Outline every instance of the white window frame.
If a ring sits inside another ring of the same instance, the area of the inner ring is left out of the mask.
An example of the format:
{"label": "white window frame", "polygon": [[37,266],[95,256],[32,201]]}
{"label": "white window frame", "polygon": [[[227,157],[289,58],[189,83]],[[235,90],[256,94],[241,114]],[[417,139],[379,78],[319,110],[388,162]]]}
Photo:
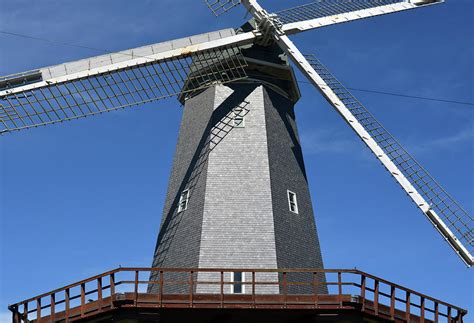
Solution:
{"label": "white window frame", "polygon": [[[188,209],[189,199],[190,192],[189,194],[189,189],[183,190],[180,196],[178,207],[178,213],[182,212]],[[183,202],[185,202],[184,208],[183,206]]]}
{"label": "white window frame", "polygon": [[[236,128],[243,128],[245,127],[245,123],[244,108],[238,107],[237,107],[233,109],[233,119],[232,117],[233,122],[233,126]],[[240,124],[236,124],[236,122],[235,122],[237,118],[241,119],[241,123]]]}
{"label": "white window frame", "polygon": [[[293,192],[289,190],[287,190],[287,197],[288,201],[289,211],[296,214],[299,214],[299,210],[298,206],[297,197],[296,193]],[[291,195],[295,196],[294,197],[294,201],[291,201]],[[292,210],[292,204],[294,204],[294,210]]]}
{"label": "white window frame", "polygon": [[[234,288],[235,288],[235,284],[231,284],[231,294],[245,294],[245,287],[246,285],[244,284],[245,280],[245,272],[241,271],[243,272],[238,271],[241,273],[242,280],[239,282],[241,286],[241,293],[235,293]],[[231,272],[231,282],[234,283],[234,276],[235,272]]]}

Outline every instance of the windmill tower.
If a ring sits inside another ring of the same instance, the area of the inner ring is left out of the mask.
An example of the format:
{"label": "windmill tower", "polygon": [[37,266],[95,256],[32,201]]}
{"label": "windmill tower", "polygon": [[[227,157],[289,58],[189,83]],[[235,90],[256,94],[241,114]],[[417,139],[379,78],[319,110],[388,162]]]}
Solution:
{"label": "windmill tower", "polygon": [[[176,152],[152,267],[177,268],[319,268],[323,267],[303,158],[296,125],[294,106],[299,98],[299,92],[293,72],[280,48],[273,43],[266,46],[254,44],[241,50],[247,65],[244,69],[248,78],[226,85],[217,84],[206,90],[179,96],[184,109]],[[240,279],[246,280],[245,273],[238,273]],[[150,291],[156,290],[158,285],[150,285]],[[328,289],[321,284],[321,293]],[[229,281],[235,277],[226,277]],[[251,29],[248,24],[244,29]]]}
{"label": "windmill tower", "polygon": [[[247,281],[265,283],[250,294],[284,294],[284,306],[288,294],[313,294],[312,304],[316,306],[320,295],[327,292],[324,275],[308,275],[302,270],[295,279],[305,282],[313,280],[311,290],[295,285],[282,291],[278,282],[291,280],[281,268],[311,268],[317,272],[323,266],[294,111],[300,94],[290,62],[300,70],[370,150],[466,265],[472,266],[473,237],[472,218],[329,71],[314,55],[303,55],[290,39],[290,35],[334,24],[439,4],[443,0],[370,0],[357,2],[350,0],[318,1],[271,15],[254,0],[241,0],[254,22],[236,31],[227,29],[21,73],[0,78],[0,134],[85,117],[178,95],[184,109],[178,141],[153,262],[147,296],[156,297],[157,292],[162,307],[164,293],[185,292],[179,286],[163,287],[163,268],[220,268],[221,276],[212,271],[202,274],[191,270],[190,285],[185,287],[193,305],[194,293],[211,294],[220,292],[222,307],[225,293],[246,294]],[[217,15],[241,3],[233,0],[206,1]],[[411,291],[406,290],[404,319],[410,321]],[[337,309],[343,305],[341,272],[338,272]],[[374,313],[378,316],[379,279],[375,278],[373,293],[375,297]],[[114,309],[114,272],[109,274],[110,305]],[[80,315],[84,315],[86,282],[79,285],[81,302]],[[133,302],[138,303],[139,270],[135,269]],[[395,293],[391,292],[389,309],[391,320],[395,317]],[[365,275],[359,286],[363,290],[361,298],[365,301]],[[205,282],[220,281],[220,291]],[[103,289],[101,275],[94,293]],[[452,306],[448,304],[446,317],[450,320]],[[50,302],[54,313],[55,295],[53,291]],[[175,278],[181,279],[180,271],[171,271]],[[40,315],[42,307],[40,297],[36,307]],[[29,314],[27,301],[23,305],[25,316]],[[461,321],[465,311],[458,309],[458,317]],[[101,311],[103,298],[101,293],[98,302]],[[433,299],[435,310],[438,314],[438,301]],[[251,279],[245,274],[253,267]],[[67,288],[64,302],[70,301]],[[224,280],[231,282],[224,291]],[[20,317],[16,306],[13,314]],[[391,285],[393,291],[400,286]],[[424,303],[419,306],[424,311]]]}

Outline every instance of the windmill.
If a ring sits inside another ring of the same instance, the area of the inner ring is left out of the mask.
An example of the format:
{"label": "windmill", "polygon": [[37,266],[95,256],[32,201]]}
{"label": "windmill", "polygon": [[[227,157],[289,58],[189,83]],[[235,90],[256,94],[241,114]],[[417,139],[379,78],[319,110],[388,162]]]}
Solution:
{"label": "windmill", "polygon": [[[289,59],[323,95],[373,153],[456,253],[468,266],[472,266],[472,219],[385,129],[313,55],[303,55],[287,36],[334,24],[438,4],[443,1],[429,0],[328,1],[314,3],[273,14],[267,13],[256,1],[244,0],[243,4],[255,21],[236,31],[229,29],[124,51],[8,76],[0,78],[0,119],[3,133],[80,118],[178,95],[189,114],[184,116],[172,175],[154,262],[158,265],[171,261],[178,266],[183,257],[172,260],[183,247],[178,242],[189,244],[193,238],[185,228],[193,229],[197,224],[180,222],[197,218],[187,216],[198,209],[199,200],[203,203],[199,212],[202,216],[197,225],[201,235],[196,238],[200,248],[185,258],[203,262],[204,267],[215,261],[216,254],[211,252],[205,263],[202,252],[217,247],[223,240],[210,241],[215,229],[204,216],[211,206],[214,215],[220,207],[204,203],[229,202],[215,200],[225,188],[219,186],[219,177],[225,174],[219,167],[220,157],[234,150],[255,148],[259,153],[266,147],[238,146],[243,140],[235,135],[259,126],[251,123],[260,117],[266,125],[272,124],[291,140],[286,146],[296,145],[296,155],[300,154],[295,126],[267,122],[278,118],[269,114],[268,101],[275,105],[275,110],[282,109],[285,116],[291,114],[292,104],[299,96],[292,72],[280,54],[284,52]],[[277,176],[268,173],[267,183],[258,183],[259,193],[266,192],[266,196],[261,197],[267,204],[258,206],[267,210],[284,200],[286,212],[309,214],[304,222],[298,224],[295,229],[306,227],[312,228],[304,235],[314,247],[305,259],[312,260],[312,267],[322,267],[307,189],[301,156],[295,157],[285,150],[282,164],[291,159],[296,170],[294,188],[285,186],[283,199],[273,201]],[[238,5],[239,1],[207,1],[211,10],[218,15]],[[273,252],[278,259],[278,228],[273,228],[273,244],[263,253]],[[251,133],[253,142],[257,142],[256,136],[263,135],[259,142],[270,142],[267,128],[260,134]],[[299,266],[281,250],[284,266]],[[236,154],[234,168],[245,167],[237,173],[241,175],[247,167]],[[277,160],[276,154],[271,158],[266,155],[252,156],[253,161]],[[274,259],[257,265],[278,267],[278,261]],[[232,192],[229,196],[240,198],[228,204],[245,202],[241,195]],[[273,222],[275,212],[266,212],[272,216],[258,219]],[[206,112],[192,113],[200,106],[207,106]],[[262,104],[260,115],[256,114],[258,102]],[[274,165],[263,165],[261,170],[270,169]],[[188,146],[192,137],[200,140]],[[235,234],[248,233],[245,228]],[[271,169],[281,175],[282,169]],[[229,264],[233,259],[221,259]],[[205,187],[200,191],[197,187],[201,184]],[[280,237],[284,237],[284,230],[280,230]],[[218,223],[227,223],[228,217]],[[191,149],[193,155],[185,155]],[[227,151],[221,152],[228,143]],[[255,235],[262,236],[262,230]],[[198,120],[200,114],[204,119]]]}

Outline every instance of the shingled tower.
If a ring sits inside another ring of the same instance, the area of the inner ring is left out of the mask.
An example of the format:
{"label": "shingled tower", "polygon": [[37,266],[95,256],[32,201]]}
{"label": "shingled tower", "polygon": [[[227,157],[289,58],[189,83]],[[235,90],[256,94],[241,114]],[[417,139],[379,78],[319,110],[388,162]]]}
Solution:
{"label": "shingled tower", "polygon": [[[276,45],[264,46],[254,45],[242,51],[248,65],[246,69],[248,78],[243,81],[225,85],[217,84],[201,93],[180,97],[184,110],[161,225],[153,261],[153,267],[186,268],[322,268],[323,266],[311,200],[295,118],[294,105],[299,99],[299,91],[293,72],[281,50]],[[235,277],[226,276],[226,280],[250,280],[240,273]],[[272,286],[261,292],[278,292],[278,286]],[[198,286],[197,291],[209,291],[210,286]],[[236,291],[229,285],[230,292],[246,292],[241,290]],[[276,280],[268,275],[262,280]],[[150,291],[154,290],[158,285],[150,285]],[[158,279],[156,274],[152,279]]]}

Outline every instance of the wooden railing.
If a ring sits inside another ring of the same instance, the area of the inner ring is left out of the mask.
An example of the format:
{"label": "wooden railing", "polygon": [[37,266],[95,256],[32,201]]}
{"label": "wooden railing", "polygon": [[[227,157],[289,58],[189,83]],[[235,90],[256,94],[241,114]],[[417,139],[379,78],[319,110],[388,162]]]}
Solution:
{"label": "wooden railing", "polygon": [[[250,309],[271,308],[332,309],[336,310],[355,307],[368,314],[392,320],[411,322],[436,322],[461,323],[467,311],[461,308],[358,270],[324,270],[302,269],[291,270],[239,269],[121,268],[113,270],[23,301],[9,306],[13,323],[28,322],[51,322],[62,321],[67,322],[87,317],[122,306],[164,308],[168,307],[197,308],[203,306],[216,308],[246,308]],[[232,282],[229,278],[231,272],[245,272],[245,279],[241,282]],[[231,294],[231,285],[241,284],[246,287],[243,294]],[[295,281],[293,277],[304,277],[302,281]],[[330,292],[326,295],[320,292],[327,288]],[[151,286],[153,292],[146,292]],[[294,293],[299,288],[300,292]]]}

